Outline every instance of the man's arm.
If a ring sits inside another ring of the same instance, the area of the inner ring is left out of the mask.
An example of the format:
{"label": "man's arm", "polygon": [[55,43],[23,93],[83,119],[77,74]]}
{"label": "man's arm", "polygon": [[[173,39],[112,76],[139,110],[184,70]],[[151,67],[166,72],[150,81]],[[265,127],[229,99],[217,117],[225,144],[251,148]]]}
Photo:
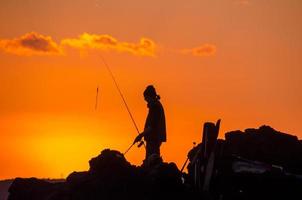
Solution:
{"label": "man's arm", "polygon": [[160,116],[160,111],[158,107],[159,106],[154,106],[150,108],[148,116],[149,120],[150,120],[147,127],[145,127],[144,131],[137,136],[135,140],[135,142],[139,142],[143,137],[150,135],[153,131],[154,130],[156,130],[157,125],[158,127]]}
{"label": "man's arm", "polygon": [[150,134],[151,130],[152,130],[151,127],[147,127],[144,131],[137,136],[134,142],[135,143],[136,143],[142,140],[142,138],[146,135]]}

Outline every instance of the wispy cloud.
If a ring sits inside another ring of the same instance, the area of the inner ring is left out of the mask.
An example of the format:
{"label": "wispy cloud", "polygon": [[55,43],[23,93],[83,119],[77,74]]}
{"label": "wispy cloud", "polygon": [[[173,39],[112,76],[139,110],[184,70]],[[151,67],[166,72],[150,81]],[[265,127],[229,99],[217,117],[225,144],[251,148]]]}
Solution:
{"label": "wispy cloud", "polygon": [[217,50],[216,51],[216,46],[212,44],[203,44],[203,45],[189,49],[183,49],[181,52],[185,54],[190,54],[194,56],[203,57],[213,56],[215,55]]}
{"label": "wispy cloud", "polygon": [[18,38],[10,39],[0,39],[0,50],[4,51],[5,52],[14,54],[19,55],[24,55],[28,56],[33,55],[61,55],[63,52],[59,45],[55,42],[54,42],[50,36],[46,36],[33,32],[24,35]]}
{"label": "wispy cloud", "polygon": [[100,35],[84,33],[77,38],[69,38],[62,40],[61,45],[66,46],[68,46],[79,49],[89,49],[106,50],[110,50],[120,52],[126,52],[130,53],[134,55],[143,56],[155,56],[156,52],[156,46],[155,42],[150,39],[146,38],[141,38],[139,42],[139,43],[120,42],[120,41],[109,35]]}

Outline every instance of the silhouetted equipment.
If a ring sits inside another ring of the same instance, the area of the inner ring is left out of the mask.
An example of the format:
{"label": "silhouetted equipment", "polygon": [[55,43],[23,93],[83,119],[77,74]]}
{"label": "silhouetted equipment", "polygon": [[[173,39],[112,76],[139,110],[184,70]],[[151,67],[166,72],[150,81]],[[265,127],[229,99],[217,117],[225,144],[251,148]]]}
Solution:
{"label": "silhouetted equipment", "polygon": [[215,150],[218,136],[220,127],[220,122],[221,120],[219,119],[216,124],[217,125],[213,126],[214,124],[212,123],[205,125],[204,130],[205,141],[204,141],[206,145],[205,146],[204,155],[207,160],[207,163],[205,163],[205,168],[204,166],[205,174],[203,185],[203,190],[204,192],[208,192],[209,191],[210,183],[212,176],[214,168],[215,154]]}
{"label": "silhouetted equipment", "polygon": [[96,99],[95,106],[95,110],[97,110],[98,104],[98,99],[99,87],[97,87],[96,92]]}
{"label": "silhouetted equipment", "polygon": [[130,150],[135,143],[130,144],[132,145],[122,154],[124,155]]}
{"label": "silhouetted equipment", "polygon": [[[124,97],[116,80],[109,66],[105,60],[103,56],[100,55],[100,59],[101,58],[109,73],[119,93],[127,110],[130,117],[138,134],[140,134],[140,132],[136,123],[134,119],[132,114],[131,113],[127,103]],[[124,154],[124,155],[131,149],[134,144],[132,144],[126,151]],[[143,145],[145,146],[142,140],[142,145],[139,145],[139,147]]]}
{"label": "silhouetted equipment", "polygon": [[137,130],[138,134],[140,133],[135,121],[131,113],[127,103],[123,95],[115,78],[109,66],[106,62],[104,58],[101,56],[100,56],[103,62],[111,76],[114,83],[120,95],[127,110],[132,121],[134,125],[136,130]]}
{"label": "silhouetted equipment", "polygon": [[138,145],[138,147],[142,147],[140,146],[144,145],[144,141],[142,139]]}
{"label": "silhouetted equipment", "polygon": [[[182,173],[189,159],[188,155],[187,158],[183,165],[181,169],[181,173]],[[195,147],[196,143],[197,142],[193,142],[193,149]]]}
{"label": "silhouetted equipment", "polygon": [[[211,122],[208,122],[204,123],[203,132],[202,143],[197,146],[197,150],[194,155],[190,163],[192,168],[193,168],[191,174],[193,174],[194,183],[195,187],[204,192],[208,192],[213,172],[215,157],[215,151],[217,139],[219,133],[220,123],[220,118],[215,124]],[[190,155],[187,156],[190,157]]]}
{"label": "silhouetted equipment", "polygon": [[188,156],[187,158],[181,169],[181,171],[182,173],[189,159]]}
{"label": "silhouetted equipment", "polygon": [[[124,155],[133,147],[136,142],[135,140],[130,146],[123,154]],[[139,149],[143,144],[144,146],[144,142],[142,139],[137,146],[138,146]]]}

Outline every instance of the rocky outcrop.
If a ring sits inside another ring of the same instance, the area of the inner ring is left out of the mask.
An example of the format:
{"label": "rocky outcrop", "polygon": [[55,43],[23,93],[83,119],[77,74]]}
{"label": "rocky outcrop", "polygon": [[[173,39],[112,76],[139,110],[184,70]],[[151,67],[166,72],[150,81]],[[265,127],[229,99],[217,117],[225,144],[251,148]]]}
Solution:
{"label": "rocky outcrop", "polygon": [[64,183],[51,183],[45,180],[40,180],[36,178],[30,178],[26,179],[20,178],[16,178],[11,185],[9,189],[10,196],[7,198],[13,200],[17,199],[28,200],[34,200],[49,199],[60,189],[63,184]]}
{"label": "rocky outcrop", "polygon": [[225,156],[236,155],[248,159],[282,166],[286,170],[294,173],[298,173],[302,174],[302,142],[295,136],[277,131],[272,128],[268,126],[262,126],[258,129],[246,129],[244,132],[240,131],[235,131],[229,132],[225,134],[225,140],[223,143],[223,153]]}
{"label": "rocky outcrop", "polygon": [[130,164],[120,152],[107,149],[102,151],[100,155],[94,158],[89,161],[90,167],[89,171],[83,172],[74,172],[69,175],[64,183],[49,183],[45,181],[36,179],[24,179],[16,178],[9,190],[10,194],[8,200],[78,200],[115,199],[156,199],[169,198],[180,199],[188,195],[185,187],[181,181],[181,174],[174,163],[156,163],[152,166],[147,167],[137,167]]}
{"label": "rocky outcrop", "polygon": [[269,199],[300,199],[302,184],[302,168],[302,144],[297,137],[277,131],[267,126],[263,126],[258,129],[247,129],[243,131],[233,131],[225,134],[225,140],[215,140],[211,147],[215,152],[211,154],[215,156],[209,189],[204,193],[203,186],[206,175],[205,167],[209,158],[203,157],[202,142],[190,151],[188,155],[190,162],[188,166],[188,174],[182,174],[174,163],[163,163],[159,157],[146,162],[144,166],[135,166],[130,164],[120,152],[107,149],[103,150],[101,154],[89,161],[90,167],[88,171],[71,173],[64,182],[49,183],[48,181],[33,178],[27,179],[16,178],[10,187],[8,200],[101,200],[129,199],[133,200],[170,199],[216,199],[231,200],[238,199],[242,200]]}
{"label": "rocky outcrop", "polygon": [[[302,144],[297,137],[277,131],[268,126],[262,126],[257,129],[247,129],[244,131],[233,131],[225,134],[225,140],[219,139],[215,144],[215,167],[211,182],[211,192],[212,198],[217,199],[231,200],[238,199],[243,200],[278,199],[300,199],[302,195],[301,191],[302,185]],[[194,165],[193,159],[198,152],[200,153],[198,163],[201,166],[207,162],[207,158],[202,157],[203,153],[200,149],[204,149],[202,142],[189,152],[188,156],[191,161],[188,166],[189,174],[187,180],[193,184],[196,180],[196,161]],[[202,182],[205,176],[203,172],[199,173],[201,178],[197,180]],[[205,169],[200,166],[201,171]]]}

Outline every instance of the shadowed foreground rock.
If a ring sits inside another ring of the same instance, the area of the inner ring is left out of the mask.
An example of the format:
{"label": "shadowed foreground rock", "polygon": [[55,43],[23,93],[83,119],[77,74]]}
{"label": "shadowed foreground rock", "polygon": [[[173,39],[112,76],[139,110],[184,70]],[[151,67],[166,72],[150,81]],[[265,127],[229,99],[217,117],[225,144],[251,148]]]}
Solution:
{"label": "shadowed foreground rock", "polygon": [[[274,200],[293,199],[302,199],[302,142],[295,136],[277,131],[268,126],[262,126],[257,129],[246,129],[244,132],[240,131],[232,131],[225,134],[225,140],[219,139],[216,144],[215,155],[215,172],[211,184],[211,194],[214,199],[235,200],[233,199],[248,200],[255,200],[270,199]],[[188,180],[193,182],[195,172],[195,168],[190,162],[188,166],[189,176]],[[190,151],[188,155],[191,161],[197,151],[203,144],[201,143]]]}
{"label": "shadowed foreground rock", "polygon": [[174,163],[156,163],[148,169],[134,166],[129,163],[120,152],[107,149],[102,151],[98,157],[94,158],[89,161],[90,167],[89,171],[85,172],[74,172],[67,177],[66,182],[60,183],[51,183],[33,178],[29,179],[24,179],[16,178],[9,190],[10,194],[8,200],[84,200],[107,199],[160,199],[164,198],[181,199],[189,195],[181,181],[181,174]]}
{"label": "shadowed foreground rock", "polygon": [[225,140],[215,140],[212,144],[213,166],[209,189],[205,191],[203,187],[208,174],[204,164],[210,163],[204,155],[205,150],[200,151],[205,145],[201,143],[191,150],[188,155],[190,162],[188,166],[188,174],[181,174],[174,163],[164,163],[156,160],[147,168],[132,166],[120,152],[107,149],[102,151],[100,155],[89,161],[90,167],[89,171],[70,173],[65,182],[53,183],[33,178],[27,179],[16,178],[10,187],[8,200],[105,200],[110,199],[114,200],[127,199],[135,200],[168,199],[175,200],[179,199],[236,200],[298,199],[302,199],[302,142],[295,136],[279,132],[267,126],[263,126],[258,129],[247,129],[243,131],[233,131],[225,134]]}
{"label": "shadowed foreground rock", "polygon": [[258,129],[246,129],[244,132],[240,131],[235,131],[229,132],[225,134],[225,141],[223,145],[223,152],[224,156],[228,156],[235,155],[243,157],[247,159],[254,160],[262,162],[281,166],[287,171],[294,173],[302,174],[302,142],[295,136],[277,131],[272,128],[268,126],[262,126]]}

